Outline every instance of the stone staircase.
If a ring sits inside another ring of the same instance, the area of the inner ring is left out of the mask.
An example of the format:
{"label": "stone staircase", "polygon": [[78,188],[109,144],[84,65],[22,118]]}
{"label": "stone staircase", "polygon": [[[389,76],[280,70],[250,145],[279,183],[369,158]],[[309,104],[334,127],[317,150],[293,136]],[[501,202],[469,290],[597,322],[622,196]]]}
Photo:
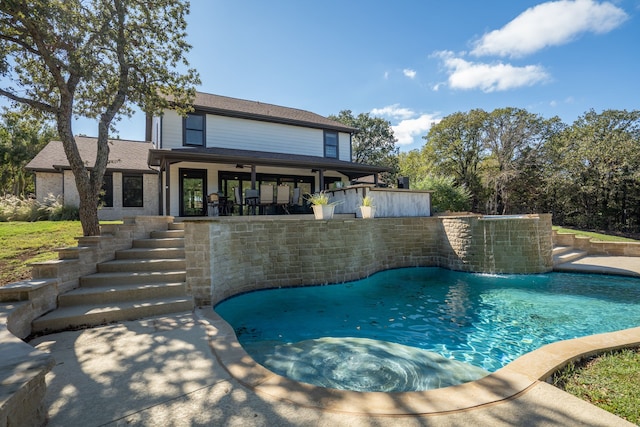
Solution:
{"label": "stone staircase", "polygon": [[152,231],[149,238],[134,240],[131,248],[117,251],[115,259],[98,264],[96,273],[81,277],[78,289],[58,295],[58,308],[32,321],[32,333],[44,333],[93,326],[117,321],[137,319],[165,314],[192,310],[194,306],[193,297],[187,295],[186,281],[186,266],[184,248],[184,223],[169,223],[167,231]]}
{"label": "stone staircase", "polygon": [[555,266],[566,263],[574,261],[580,259],[584,257],[588,254],[587,252],[570,246],[554,246],[552,254],[553,254],[553,265]]}

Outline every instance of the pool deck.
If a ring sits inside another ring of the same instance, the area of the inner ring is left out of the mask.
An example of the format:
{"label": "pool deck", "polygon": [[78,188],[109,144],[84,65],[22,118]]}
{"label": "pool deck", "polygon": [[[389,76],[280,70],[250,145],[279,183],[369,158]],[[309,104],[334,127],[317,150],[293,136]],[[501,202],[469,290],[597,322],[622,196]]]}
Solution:
{"label": "pool deck", "polygon": [[[577,355],[591,354],[599,348],[613,348],[640,342],[640,327],[609,334],[604,334],[551,344],[521,357],[506,367],[480,381],[442,389],[410,393],[362,393],[332,390],[300,384],[278,376],[257,365],[241,349],[228,329],[211,309],[197,309],[192,313],[184,313],[115,324],[83,330],[58,333],[36,338],[31,344],[54,355],[57,364],[48,375],[46,403],[50,418],[48,426],[157,425],[185,426],[198,425],[225,426],[449,426],[474,425],[509,426],[621,426],[633,424],[570,395],[540,380],[551,370]],[[560,271],[603,272],[640,276],[640,258],[612,257],[587,257],[558,267]]]}

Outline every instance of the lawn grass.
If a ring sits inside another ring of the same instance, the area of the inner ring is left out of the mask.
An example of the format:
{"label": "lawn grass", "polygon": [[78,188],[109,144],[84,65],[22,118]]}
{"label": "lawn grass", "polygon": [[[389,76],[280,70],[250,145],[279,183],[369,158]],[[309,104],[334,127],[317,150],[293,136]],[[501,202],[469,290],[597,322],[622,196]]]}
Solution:
{"label": "lawn grass", "polygon": [[582,236],[589,237],[596,241],[615,242],[639,242],[633,239],[620,236],[610,235],[587,231],[576,230],[557,226],[552,226],[553,230],[559,233],[567,233],[574,234],[578,236]]}
{"label": "lawn grass", "polygon": [[554,375],[554,384],[569,393],[623,418],[632,423],[640,425],[640,394],[638,390],[640,382],[640,348],[632,348],[603,354],[586,360],[576,365],[571,363],[563,370]]}
{"label": "lawn grass", "polygon": [[39,221],[37,222],[0,222],[0,273],[0,286],[17,281],[31,278],[31,269],[28,265],[29,263],[57,259],[57,253],[53,249],[77,245],[76,238],[83,235],[80,221]]}

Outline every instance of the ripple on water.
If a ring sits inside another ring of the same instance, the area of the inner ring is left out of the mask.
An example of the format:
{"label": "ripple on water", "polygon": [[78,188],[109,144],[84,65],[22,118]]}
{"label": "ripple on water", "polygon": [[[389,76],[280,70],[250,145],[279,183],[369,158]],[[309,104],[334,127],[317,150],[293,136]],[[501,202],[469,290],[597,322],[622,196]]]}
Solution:
{"label": "ripple on water", "polygon": [[437,353],[390,342],[361,338],[333,338],[329,337],[302,341],[288,344],[265,341],[244,344],[246,350],[256,357],[256,361],[276,373],[298,381],[325,387],[358,391],[402,392],[407,391],[422,391],[455,385],[476,380],[485,376],[490,372],[469,364],[446,358]]}

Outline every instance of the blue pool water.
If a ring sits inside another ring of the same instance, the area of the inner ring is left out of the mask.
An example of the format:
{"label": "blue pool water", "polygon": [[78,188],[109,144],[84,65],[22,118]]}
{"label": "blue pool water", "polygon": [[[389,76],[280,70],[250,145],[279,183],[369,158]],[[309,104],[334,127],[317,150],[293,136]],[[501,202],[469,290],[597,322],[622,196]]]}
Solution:
{"label": "blue pool water", "polygon": [[640,326],[640,279],[621,277],[559,273],[540,275],[488,275],[464,273],[435,268],[408,268],[381,272],[362,280],[342,284],[257,291],[233,297],[217,305],[215,309],[234,329],[245,350],[258,362],[277,373],[301,381],[328,387],[365,391],[403,391],[432,389],[474,380],[502,367],[523,354],[555,341]]}

